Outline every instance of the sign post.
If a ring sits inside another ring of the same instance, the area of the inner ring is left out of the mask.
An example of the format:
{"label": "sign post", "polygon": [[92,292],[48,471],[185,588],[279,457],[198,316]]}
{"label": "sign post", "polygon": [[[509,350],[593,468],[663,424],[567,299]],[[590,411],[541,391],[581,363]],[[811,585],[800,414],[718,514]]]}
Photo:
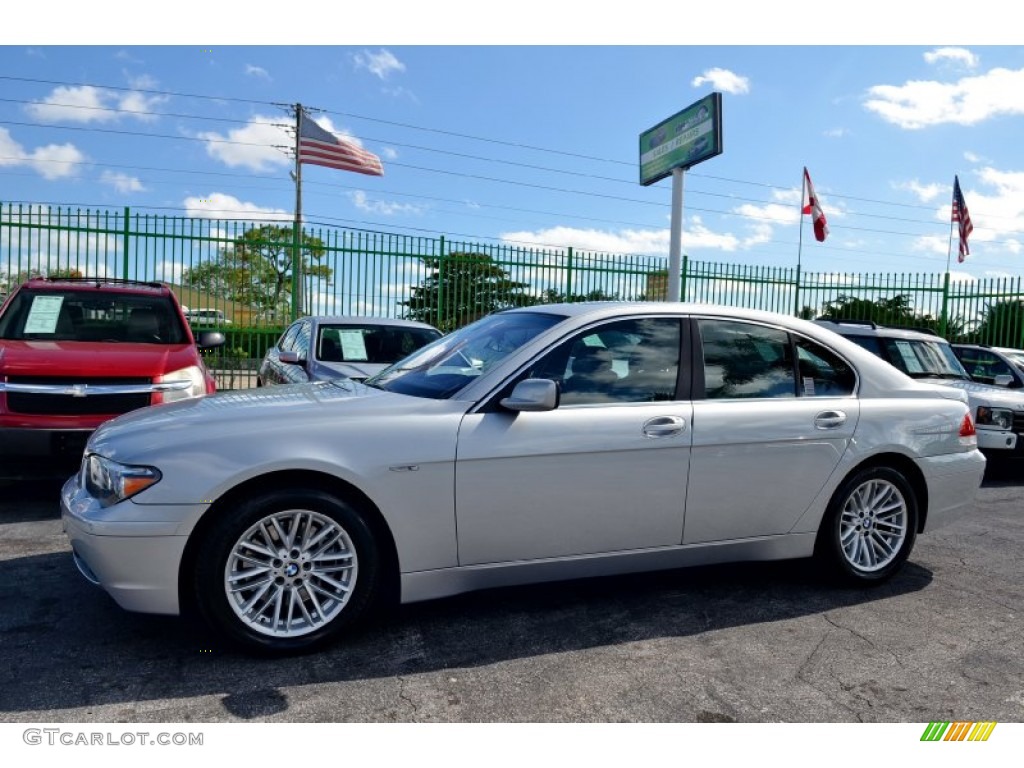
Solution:
{"label": "sign post", "polygon": [[683,175],[685,170],[705,160],[722,153],[722,93],[714,92],[639,135],[640,171],[640,185],[647,186],[671,175],[673,179],[669,264],[669,273],[667,277],[667,297],[669,301],[678,301],[680,297],[682,216],[683,206]]}

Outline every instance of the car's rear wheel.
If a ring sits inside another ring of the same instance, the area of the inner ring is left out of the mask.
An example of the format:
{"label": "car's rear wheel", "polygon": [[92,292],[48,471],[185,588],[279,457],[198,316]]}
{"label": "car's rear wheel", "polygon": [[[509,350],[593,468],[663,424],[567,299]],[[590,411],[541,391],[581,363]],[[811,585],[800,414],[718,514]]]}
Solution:
{"label": "car's rear wheel", "polygon": [[912,487],[901,472],[887,467],[871,467],[858,472],[846,480],[833,496],[819,531],[816,554],[827,569],[847,583],[862,584],[880,583],[897,572],[909,556],[915,540],[918,515],[918,502]]}
{"label": "car's rear wheel", "polygon": [[371,530],[361,510],[330,494],[316,490],[279,490],[248,500],[233,509],[224,509],[202,544],[196,562],[194,585],[196,605],[209,624],[233,643],[250,650],[265,652],[294,652],[308,650],[327,642],[357,622],[372,602],[377,591],[379,559]]}

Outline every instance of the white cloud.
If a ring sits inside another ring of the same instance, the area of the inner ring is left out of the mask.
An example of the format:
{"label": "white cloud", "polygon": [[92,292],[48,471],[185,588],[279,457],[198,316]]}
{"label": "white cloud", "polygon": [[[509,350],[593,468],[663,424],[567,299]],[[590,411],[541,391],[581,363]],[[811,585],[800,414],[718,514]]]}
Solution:
{"label": "white cloud", "polygon": [[122,173],[105,170],[100,176],[100,182],[114,187],[117,192],[122,193],[140,192],[146,190],[139,179]]}
{"label": "white cloud", "polygon": [[982,162],[982,157],[973,152],[969,151],[964,151],[963,156],[968,162],[973,163],[977,163]]}
{"label": "white cloud", "polygon": [[376,53],[365,51],[355,54],[353,59],[357,69],[366,69],[382,80],[386,80],[391,73],[398,72],[404,72],[406,68],[404,63],[400,62],[389,50],[381,49]]}
{"label": "white cloud", "polygon": [[701,76],[695,77],[690,84],[695,88],[709,83],[714,89],[733,94],[745,94],[750,92],[750,83],[749,78],[738,75],[728,70],[720,68],[707,69]]}
{"label": "white cloud", "polygon": [[187,197],[183,202],[186,212],[186,216],[198,218],[213,219],[243,219],[257,221],[277,221],[288,224],[292,215],[282,209],[264,207],[248,202],[244,202],[233,196],[222,193],[214,192],[209,195],[201,198],[196,196]]}
{"label": "white cloud", "polygon": [[251,76],[263,79],[269,82],[271,78],[267,70],[258,66],[247,64],[245,67],[245,73],[247,76]]}
{"label": "white cloud", "polygon": [[80,165],[88,158],[71,143],[60,144],[51,144],[28,151],[12,137],[7,129],[0,127],[0,166],[28,166],[48,180],[71,177],[78,174]]}
{"label": "white cloud", "polygon": [[[571,247],[586,251],[597,251],[611,253],[658,255],[667,255],[669,250],[669,229],[640,230],[626,229],[615,232],[592,229],[582,229],[561,226],[535,231],[506,232],[500,235],[502,240],[519,244]],[[683,250],[702,248],[726,251],[736,251],[741,245],[739,238],[730,234],[717,234],[706,228],[695,216],[680,234]]]}
{"label": "white cloud", "polygon": [[927,184],[922,184],[916,179],[908,182],[896,183],[892,185],[895,189],[911,191],[921,202],[929,202],[933,200],[943,193],[950,190],[947,184],[946,186],[937,183]]}
{"label": "white cloud", "polygon": [[840,127],[828,129],[823,132],[823,135],[829,138],[841,138],[845,136],[849,135],[850,131],[848,129]]}
{"label": "white cloud", "polygon": [[907,130],[915,130],[934,125],[946,124],[973,125],[999,115],[1024,115],[1024,69],[1012,70],[997,68],[979,76],[965,77],[954,83],[931,81],[908,81],[903,86],[877,85],[870,88],[863,106],[887,121]]}
{"label": "white cloud", "polygon": [[349,197],[357,208],[364,211],[387,216],[397,214],[408,213],[417,214],[422,212],[423,208],[417,205],[378,200],[370,200],[362,189],[349,193]]}
{"label": "white cloud", "polygon": [[227,135],[214,132],[201,132],[196,136],[207,141],[207,151],[210,156],[231,167],[243,167],[256,171],[264,171],[288,165],[294,162],[279,147],[292,147],[294,140],[282,123],[282,118],[278,116],[257,116],[252,117],[245,126],[228,131]]}
{"label": "white cloud", "polygon": [[932,64],[948,62],[956,63],[972,69],[978,65],[979,61],[978,56],[967,49],[958,47],[943,47],[924,53],[924,59],[927,63]]}
{"label": "white cloud", "polygon": [[914,251],[920,251],[937,254],[945,256],[949,251],[949,241],[947,237],[933,236],[923,236],[916,238],[912,243],[910,248]]}
{"label": "white cloud", "polygon": [[[131,117],[145,121],[152,121],[155,117],[150,114],[156,106],[167,101],[167,97],[146,95],[138,91],[120,92],[86,85],[82,86],[58,86],[44,99],[26,105],[25,110],[32,117],[43,122],[53,123],[62,122],[97,123],[116,122],[129,113]],[[149,86],[155,82],[148,75],[134,81]]]}
{"label": "white cloud", "polygon": [[396,160],[399,156],[398,152],[394,148],[388,147],[383,147],[380,153],[383,159],[390,160]]}

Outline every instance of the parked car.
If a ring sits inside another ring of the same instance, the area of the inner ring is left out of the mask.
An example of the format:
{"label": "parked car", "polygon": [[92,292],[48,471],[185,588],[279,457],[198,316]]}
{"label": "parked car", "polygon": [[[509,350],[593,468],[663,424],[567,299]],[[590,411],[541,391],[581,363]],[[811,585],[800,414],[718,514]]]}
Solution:
{"label": "parked car", "polygon": [[337,316],[315,316],[298,319],[283,333],[276,345],[267,351],[257,376],[256,386],[305,382],[345,377],[360,380],[368,378],[440,337],[442,332],[427,324],[406,320]]}
{"label": "parked car", "polygon": [[183,311],[185,318],[192,327],[222,327],[226,325],[231,325],[232,321],[226,317],[224,311],[218,309],[201,308],[197,309],[191,309]]}
{"label": "parked car", "polygon": [[[133,409],[195,397],[215,391],[215,383],[203,361],[173,293],[163,284],[96,278],[35,278],[16,288],[0,308],[0,457],[7,461],[40,457],[80,456],[88,436],[100,423]],[[212,348],[224,342],[221,333],[200,334],[199,345]]]}
{"label": "parked car", "polygon": [[309,648],[341,635],[380,600],[418,601],[494,586],[734,561],[816,557],[829,571],[856,585],[875,584],[899,571],[919,534],[956,518],[972,505],[985,467],[963,391],[915,381],[858,346],[813,323],[770,313],[705,305],[606,302],[540,306],[497,313],[439,339],[364,383],[344,379],[218,395],[123,416],[101,427],[89,441],[81,470],[62,488],[62,519],[80,570],[128,610],[168,614],[194,609],[224,638],[251,649],[286,652]]}
{"label": "parked car", "polygon": [[1014,389],[1024,388],[1024,351],[973,344],[952,344],[952,349],[971,378],[975,381],[986,384]]}
{"label": "parked car", "polygon": [[821,324],[866,348],[913,378],[927,380],[964,391],[967,395],[978,431],[978,443],[981,450],[991,452],[995,455],[1012,455],[1024,452],[1024,392],[1010,390],[973,381],[948,342],[935,334],[915,330],[887,327],[865,322],[820,320]]}

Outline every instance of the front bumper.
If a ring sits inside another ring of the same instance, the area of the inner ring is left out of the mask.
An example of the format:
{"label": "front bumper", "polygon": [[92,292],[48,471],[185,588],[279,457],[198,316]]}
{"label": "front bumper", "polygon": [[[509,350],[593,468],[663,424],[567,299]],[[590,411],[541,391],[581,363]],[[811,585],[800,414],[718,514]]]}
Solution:
{"label": "front bumper", "polygon": [[1015,432],[1008,430],[989,429],[984,427],[977,427],[976,431],[979,449],[987,451],[996,451],[1019,452],[1024,451],[1024,441]]}
{"label": "front bumper", "polygon": [[139,612],[176,615],[180,613],[178,579],[181,561],[188,536],[181,532],[182,521],[193,509],[191,504],[178,507],[160,507],[136,505],[130,500],[104,508],[80,486],[77,474],[66,482],[61,493],[61,510],[63,526],[72,548],[76,564],[87,579],[104,588],[123,609]]}
{"label": "front bumper", "polygon": [[92,427],[83,429],[43,428],[0,428],[0,458],[7,460],[22,460],[44,458],[75,460],[80,461],[88,438],[96,428]]}

